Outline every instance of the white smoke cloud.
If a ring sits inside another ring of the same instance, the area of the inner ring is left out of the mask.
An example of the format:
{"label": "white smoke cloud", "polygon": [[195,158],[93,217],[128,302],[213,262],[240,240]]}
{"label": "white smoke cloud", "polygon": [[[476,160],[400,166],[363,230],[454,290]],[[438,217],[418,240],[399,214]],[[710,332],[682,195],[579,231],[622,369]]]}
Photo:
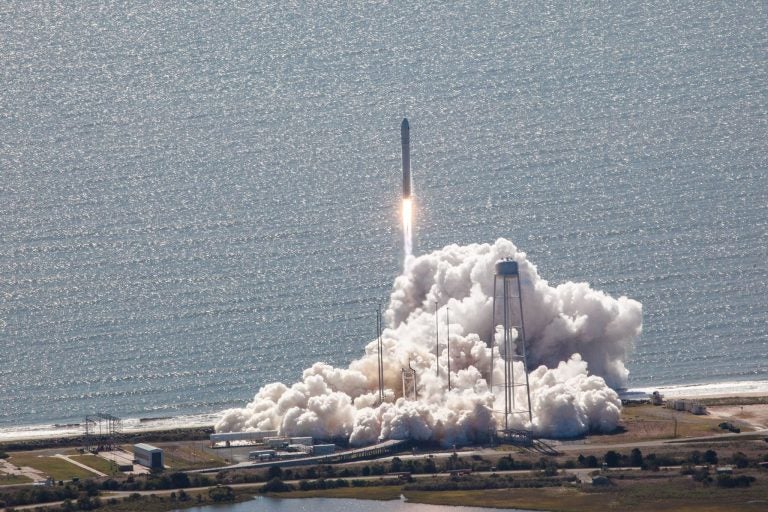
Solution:
{"label": "white smoke cloud", "polygon": [[[277,430],[285,436],[348,437],[353,445],[371,444],[381,438],[435,440],[447,445],[464,443],[483,438],[490,431],[503,425],[503,390],[497,385],[503,381],[503,363],[494,349],[493,389],[489,389],[491,350],[487,343],[497,330],[491,325],[495,263],[502,258],[513,258],[519,265],[528,354],[532,424],[526,414],[509,416],[510,428],[529,428],[541,436],[572,437],[590,431],[610,431],[618,425],[621,404],[613,388],[625,385],[628,373],[623,363],[642,327],[642,304],[625,297],[613,298],[582,283],[569,282],[553,287],[539,277],[534,265],[510,242],[501,238],[494,244],[453,245],[426,255],[407,259],[405,272],[396,279],[385,316],[387,327],[383,330],[385,401],[378,403],[377,341],[369,342],[362,357],[343,370],[320,362],[305,370],[301,381],[289,387],[276,382],[262,387],[248,405],[226,411],[216,426],[216,431]],[[417,371],[418,400],[408,400],[402,397],[401,369],[409,365]],[[447,390],[446,312],[450,312],[450,348],[451,392]],[[435,302],[438,306],[441,344],[439,358],[435,357]],[[524,388],[519,388],[515,398],[518,403],[527,403]],[[515,363],[515,373],[522,376],[522,363]]]}

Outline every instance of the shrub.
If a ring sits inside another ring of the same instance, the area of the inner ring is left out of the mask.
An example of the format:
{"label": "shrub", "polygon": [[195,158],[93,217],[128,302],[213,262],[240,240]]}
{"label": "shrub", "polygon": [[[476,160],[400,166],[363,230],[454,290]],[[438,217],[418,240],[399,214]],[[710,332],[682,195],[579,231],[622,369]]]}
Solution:
{"label": "shrub", "polygon": [[234,492],[232,488],[227,486],[219,486],[209,489],[209,497],[215,502],[219,502],[234,501],[235,497]]}
{"label": "shrub", "polygon": [[[287,484],[278,478],[273,478],[258,490],[262,493],[273,492],[286,492],[290,491],[294,489],[291,485]],[[309,484],[309,482],[306,483]]]}
{"label": "shrub", "polygon": [[721,474],[717,476],[717,486],[726,488],[743,487],[749,487],[751,483],[755,481],[754,477],[743,475],[736,477],[726,474]]}

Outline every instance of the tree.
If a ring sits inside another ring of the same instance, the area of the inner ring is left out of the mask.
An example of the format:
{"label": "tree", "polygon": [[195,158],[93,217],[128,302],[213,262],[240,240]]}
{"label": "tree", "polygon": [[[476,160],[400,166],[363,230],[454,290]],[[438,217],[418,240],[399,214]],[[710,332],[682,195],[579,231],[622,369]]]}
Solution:
{"label": "tree", "polygon": [[180,472],[173,472],[169,477],[169,483],[172,488],[185,488],[190,486],[190,481],[189,477],[186,473]]}
{"label": "tree", "polygon": [[500,458],[497,463],[497,470],[502,471],[512,470],[514,467],[514,462],[511,456],[506,456]]}
{"label": "tree", "polygon": [[635,467],[642,467],[643,463],[643,457],[641,452],[638,448],[634,448],[630,454],[629,462],[630,466]]}
{"label": "tree", "polygon": [[390,467],[390,472],[392,472],[397,473],[402,471],[402,460],[398,457],[393,457]]}
{"label": "tree", "polygon": [[732,455],[731,462],[734,465],[738,468],[746,468],[749,464],[749,459],[743,452],[737,452]]}
{"label": "tree", "polygon": [[713,464],[713,465],[718,463],[718,459],[717,454],[714,450],[707,450],[704,454],[703,461],[709,464]]}
{"label": "tree", "polygon": [[690,453],[689,458],[690,462],[694,464],[700,464],[702,459],[702,455],[700,451],[698,450],[694,450]]}
{"label": "tree", "polygon": [[283,472],[280,466],[276,465],[273,465],[269,467],[267,474],[267,479],[270,480],[277,478],[282,478],[283,474]]}
{"label": "tree", "polygon": [[604,460],[605,464],[609,467],[618,467],[620,464],[621,456],[617,451],[609,450],[604,456]]}

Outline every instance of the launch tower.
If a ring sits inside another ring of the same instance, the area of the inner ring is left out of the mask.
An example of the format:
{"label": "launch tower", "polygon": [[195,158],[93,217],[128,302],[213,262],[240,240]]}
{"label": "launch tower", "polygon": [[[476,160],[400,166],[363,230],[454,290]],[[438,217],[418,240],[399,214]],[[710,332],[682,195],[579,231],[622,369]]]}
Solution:
{"label": "launch tower", "polygon": [[[503,360],[504,380],[502,384],[504,399],[504,419],[500,437],[512,440],[530,442],[532,438],[532,416],[527,365],[525,331],[523,317],[521,286],[517,262],[510,259],[498,260],[495,266],[493,308],[493,320],[492,324],[495,338],[491,345],[491,369],[490,384],[493,390],[493,345],[498,345],[499,357]],[[513,427],[521,424],[520,419],[530,427],[523,429]],[[501,330],[499,336],[498,326]]]}

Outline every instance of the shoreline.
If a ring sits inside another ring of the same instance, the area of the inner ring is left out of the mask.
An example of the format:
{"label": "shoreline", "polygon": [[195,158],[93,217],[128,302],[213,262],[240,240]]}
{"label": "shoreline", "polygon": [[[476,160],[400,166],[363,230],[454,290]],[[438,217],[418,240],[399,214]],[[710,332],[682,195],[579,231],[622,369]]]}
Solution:
{"label": "shoreline", "polygon": [[[666,398],[701,400],[749,398],[768,397],[768,380],[758,380],[754,381],[732,381],[703,384],[685,384],[669,386],[642,386],[626,389],[630,392],[640,392],[651,393],[657,390]],[[149,434],[190,429],[213,428],[223,411],[170,417],[138,418],[124,418],[122,432],[131,435]],[[24,441],[42,441],[54,439],[75,438],[83,435],[84,427],[82,423],[69,423],[65,424],[39,424],[0,428],[0,445],[8,443]]]}

